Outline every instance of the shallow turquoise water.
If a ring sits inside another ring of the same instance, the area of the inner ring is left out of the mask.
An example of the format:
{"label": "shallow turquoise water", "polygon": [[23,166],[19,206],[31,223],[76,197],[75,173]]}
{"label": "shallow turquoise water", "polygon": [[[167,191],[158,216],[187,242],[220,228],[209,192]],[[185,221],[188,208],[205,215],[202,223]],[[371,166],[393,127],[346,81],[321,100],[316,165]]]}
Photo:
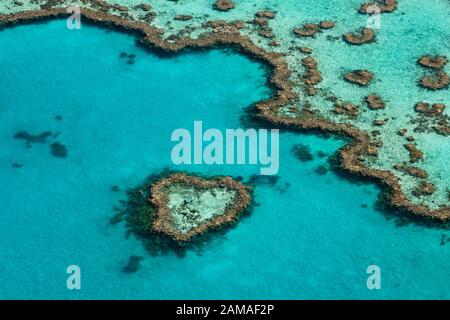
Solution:
{"label": "shallow turquoise water", "polygon": [[[279,182],[274,186],[258,186],[254,192],[258,204],[251,216],[240,221],[237,227],[205,244],[200,251],[189,251],[182,259],[171,252],[152,257],[135,237],[126,238],[123,224],[113,226],[108,223],[119,200],[125,198],[124,190],[140,183],[148,175],[170,165],[170,133],[178,127],[191,128],[194,120],[202,120],[206,128],[239,128],[243,108],[271,94],[265,86],[265,70],[257,63],[237,54],[219,50],[197,53],[188,53],[171,58],[161,58],[136,46],[132,36],[84,25],[82,31],[68,31],[63,21],[17,27],[0,32],[0,63],[2,70],[0,81],[0,135],[3,143],[0,148],[0,208],[0,298],[108,298],[175,298],[179,299],[224,298],[450,298],[449,268],[450,244],[440,246],[441,233],[450,235],[449,231],[432,229],[412,224],[400,227],[373,208],[378,191],[375,186],[352,184],[330,172],[320,176],[313,170],[328,161],[316,155],[319,150],[332,155],[343,141],[284,132],[281,137]],[[23,141],[13,139],[14,134],[22,129],[34,134],[49,130],[60,135],[48,142],[58,141],[68,147],[68,158],[55,158],[49,153],[49,144],[35,144],[27,150]],[[256,167],[228,166],[190,166],[183,169],[210,174],[228,174],[248,177],[260,170]],[[82,274],[82,289],[76,292],[66,289],[66,267],[72,264],[80,265]],[[382,289],[373,291],[366,289],[366,267],[372,264],[380,265],[382,273]],[[309,145],[315,157],[314,161],[302,163],[290,151],[297,142]],[[121,271],[131,255],[145,256],[140,270],[132,275]],[[119,52],[136,54],[136,64],[129,65]],[[118,184],[122,191],[116,194],[109,189]],[[12,168],[13,163],[24,164],[19,168]]]}

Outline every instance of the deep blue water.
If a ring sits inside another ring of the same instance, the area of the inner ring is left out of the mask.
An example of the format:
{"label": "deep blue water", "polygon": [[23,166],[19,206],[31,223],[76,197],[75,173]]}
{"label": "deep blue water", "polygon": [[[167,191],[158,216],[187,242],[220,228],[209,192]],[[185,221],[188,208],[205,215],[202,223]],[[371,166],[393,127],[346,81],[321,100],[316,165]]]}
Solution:
{"label": "deep blue water", "polygon": [[[319,150],[331,156],[344,142],[311,135],[283,133],[280,138],[280,165],[279,180],[275,186],[261,185],[255,188],[255,201],[259,204],[249,217],[242,219],[237,226],[181,257],[172,252],[154,256],[144,249],[141,241],[133,236],[127,238],[124,224],[110,225],[109,221],[119,200],[126,198],[125,190],[141,183],[146,176],[165,167],[173,167],[170,158],[170,133],[177,128],[192,128],[193,120],[202,120],[205,127],[240,128],[243,108],[272,94],[265,84],[265,70],[261,65],[238,54],[220,50],[184,54],[169,58],[160,57],[136,46],[133,36],[85,25],[78,31],[67,31],[64,21],[54,21],[43,24],[15,27],[0,32],[0,135],[1,139],[0,156],[0,298],[107,298],[187,299],[212,298],[271,298],[280,299],[319,298],[450,298],[450,244],[440,246],[441,235],[450,232],[411,224],[401,227],[374,208],[379,189],[372,185],[351,183],[329,171],[322,176],[314,170],[320,165],[328,166],[326,157],[316,156]],[[258,167],[226,166],[185,166],[185,170],[207,174],[229,174],[248,178],[259,171]],[[72,264],[80,265],[82,275],[82,290],[70,292],[66,287],[66,267]],[[24,141],[12,138],[23,129],[33,134],[50,131],[54,134],[43,144],[35,144],[26,149]],[[366,268],[372,264],[380,265],[382,275],[382,290],[368,290],[366,286]],[[301,162],[292,155],[292,148],[297,142],[309,146],[314,156],[314,161]],[[131,255],[144,256],[140,270],[130,275],[121,270]],[[56,141],[67,146],[67,158],[52,157],[49,145]],[[119,56],[121,52],[136,55],[134,65]],[[114,184],[122,190],[117,193],[111,191]]]}

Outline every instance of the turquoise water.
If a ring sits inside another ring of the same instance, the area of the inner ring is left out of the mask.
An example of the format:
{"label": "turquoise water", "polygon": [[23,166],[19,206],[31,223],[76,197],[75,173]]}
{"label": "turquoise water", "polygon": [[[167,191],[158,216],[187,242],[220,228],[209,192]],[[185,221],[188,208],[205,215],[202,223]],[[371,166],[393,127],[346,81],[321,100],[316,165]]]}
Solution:
{"label": "turquoise water", "polygon": [[[261,185],[255,188],[255,201],[259,204],[250,216],[241,220],[238,225],[181,258],[172,252],[154,256],[145,250],[140,240],[133,236],[126,238],[126,226],[108,224],[120,199],[126,199],[125,190],[138,184],[148,175],[170,165],[170,133],[177,128],[192,128],[194,120],[203,120],[204,127],[239,128],[243,108],[271,95],[265,84],[265,68],[239,54],[221,50],[184,54],[169,58],[159,57],[136,46],[133,36],[85,25],[81,31],[67,31],[64,21],[53,21],[44,24],[15,27],[0,32],[0,63],[2,70],[0,81],[0,174],[2,183],[0,187],[0,298],[129,299],[273,298],[277,299],[332,298],[450,298],[449,268],[450,244],[440,246],[441,235],[450,232],[411,224],[401,227],[374,208],[379,189],[372,185],[351,183],[329,171],[323,176],[314,171],[320,165],[328,166],[326,157],[316,156],[320,150],[331,156],[344,141],[303,134],[283,133],[280,138],[280,163],[279,180],[275,186]],[[247,178],[259,172],[259,168],[250,166],[185,166],[186,170],[210,174],[230,174]],[[55,134],[42,144],[36,143],[27,149],[24,141],[12,138],[23,129],[33,134],[49,131]],[[71,291],[66,288],[66,267],[73,264],[79,265],[82,273],[82,289]],[[382,274],[382,289],[370,291],[366,286],[366,268],[372,264],[380,265]],[[316,159],[302,163],[292,155],[292,148],[297,142],[309,146]],[[143,256],[140,270],[131,274],[122,271],[131,255]],[[69,150],[66,159],[51,156],[49,145],[57,140]],[[134,65],[119,56],[121,52],[136,55]],[[111,191],[114,184],[122,190],[117,193]]]}

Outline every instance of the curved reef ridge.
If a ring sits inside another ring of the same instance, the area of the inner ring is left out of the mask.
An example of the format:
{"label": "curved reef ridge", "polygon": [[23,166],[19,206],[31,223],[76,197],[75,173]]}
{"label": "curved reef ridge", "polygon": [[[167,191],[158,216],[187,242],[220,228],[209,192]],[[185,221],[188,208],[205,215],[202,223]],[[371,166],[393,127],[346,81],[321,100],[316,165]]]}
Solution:
{"label": "curved reef ridge", "polygon": [[[248,36],[241,34],[240,30],[243,24],[239,21],[222,21],[203,27],[204,32],[194,38],[181,35],[164,38],[164,30],[152,26],[148,23],[156,16],[152,11],[146,12],[142,19],[130,15],[125,9],[101,0],[80,0],[83,5],[81,11],[84,18],[94,22],[104,24],[139,33],[142,37],[141,42],[152,48],[168,52],[174,53],[186,48],[210,48],[214,46],[232,46],[272,67],[270,82],[276,91],[272,99],[256,103],[257,117],[270,125],[293,130],[318,130],[322,132],[331,133],[351,138],[350,142],[340,149],[337,158],[340,169],[353,175],[372,180],[380,184],[386,190],[386,200],[391,207],[420,216],[442,221],[450,220],[450,206],[446,204],[434,209],[422,203],[413,202],[402,189],[399,178],[390,170],[368,167],[365,162],[365,158],[374,154],[374,144],[370,134],[352,124],[336,122],[325,118],[311,110],[299,111],[302,116],[294,117],[283,111],[286,106],[291,108],[292,104],[300,100],[299,94],[291,80],[292,71],[284,54],[268,50],[257,44]],[[0,22],[7,25],[21,22],[66,16],[67,1],[59,0],[49,1],[33,10],[20,11],[0,15]],[[370,29],[364,29],[360,36],[352,35],[346,35],[345,40],[353,44],[361,44],[371,42],[374,36]]]}
{"label": "curved reef ridge", "polygon": [[154,183],[151,189],[151,196],[150,200],[156,209],[155,216],[151,229],[156,232],[162,233],[179,242],[189,241],[192,237],[202,234],[211,229],[235,222],[237,216],[249,206],[252,200],[250,188],[234,180],[230,177],[218,177],[210,179],[205,179],[181,173],[175,173]]}

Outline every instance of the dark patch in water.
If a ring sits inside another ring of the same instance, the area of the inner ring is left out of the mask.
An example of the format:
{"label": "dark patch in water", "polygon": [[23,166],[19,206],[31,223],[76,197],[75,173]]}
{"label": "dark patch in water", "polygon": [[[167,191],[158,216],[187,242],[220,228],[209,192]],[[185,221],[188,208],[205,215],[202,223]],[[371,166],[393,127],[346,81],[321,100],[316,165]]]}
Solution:
{"label": "dark patch in water", "polygon": [[267,185],[271,187],[275,186],[279,179],[279,177],[274,175],[270,176],[264,175],[259,175],[255,174],[251,176],[248,183],[254,186],[265,185]]}
{"label": "dark patch in water", "polygon": [[13,168],[20,168],[24,165],[16,162],[15,162],[11,165]]}
{"label": "dark patch in water", "polygon": [[25,131],[19,131],[14,135],[14,139],[21,140],[25,140],[26,144],[26,147],[29,148],[35,143],[43,144],[47,142],[47,140],[51,135],[52,137],[52,132],[48,131],[46,131],[36,135],[30,134],[29,132]]}
{"label": "dark patch in water", "polygon": [[50,153],[55,157],[62,158],[66,158],[68,153],[66,146],[63,145],[58,142],[55,142],[50,145]]}
{"label": "dark patch in water", "polygon": [[305,145],[301,144],[297,144],[293,146],[292,151],[296,158],[303,162],[305,162],[312,161],[314,158],[311,152],[309,147]]}
{"label": "dark patch in water", "polygon": [[55,118],[55,120],[60,121],[64,120],[62,119],[64,118],[60,115],[56,115]]}
{"label": "dark patch in water", "polygon": [[282,194],[286,193],[290,186],[290,183],[286,182],[283,186],[276,187],[275,190],[279,192],[281,194]]}
{"label": "dark patch in water", "polygon": [[111,188],[111,191],[114,192],[119,192],[120,190],[119,186],[115,185],[114,184]]}
{"label": "dark patch in water", "polygon": [[321,175],[326,175],[328,171],[328,169],[323,165],[319,165],[319,166],[314,169],[316,170],[314,170],[316,174]]}
{"label": "dark patch in water", "polygon": [[441,237],[440,245],[443,246],[447,244],[448,243],[450,243],[450,237],[444,234],[442,234]]}
{"label": "dark patch in water", "polygon": [[317,154],[320,158],[323,158],[327,156],[327,154],[326,153],[322,151],[318,151]]}
{"label": "dark patch in water", "polygon": [[135,64],[136,54],[129,54],[125,52],[121,52],[119,56],[119,57],[124,59],[127,58],[128,58],[127,63],[128,65],[132,65]]}
{"label": "dark patch in water", "polygon": [[368,208],[368,204],[362,204],[361,207],[364,208]]}
{"label": "dark patch in water", "polygon": [[109,222],[109,224],[114,225],[115,225],[125,220],[123,219],[125,218],[123,213],[119,212],[118,211],[115,215],[110,218]]}
{"label": "dark patch in water", "polygon": [[145,259],[141,256],[133,255],[129,257],[129,260],[127,265],[122,268],[123,272],[128,273],[133,273],[137,272],[140,268],[141,266],[140,264],[143,259]]}

